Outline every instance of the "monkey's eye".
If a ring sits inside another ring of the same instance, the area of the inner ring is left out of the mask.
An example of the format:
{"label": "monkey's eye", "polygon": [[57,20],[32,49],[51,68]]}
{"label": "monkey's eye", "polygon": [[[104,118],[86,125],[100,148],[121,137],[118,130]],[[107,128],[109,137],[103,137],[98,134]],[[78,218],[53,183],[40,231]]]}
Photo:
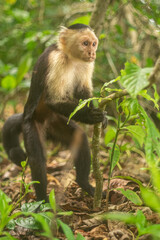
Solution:
{"label": "monkey's eye", "polygon": [[88,46],[88,41],[84,41],[83,44],[84,46]]}
{"label": "monkey's eye", "polygon": [[91,45],[96,46],[96,42],[92,42],[94,43]]}

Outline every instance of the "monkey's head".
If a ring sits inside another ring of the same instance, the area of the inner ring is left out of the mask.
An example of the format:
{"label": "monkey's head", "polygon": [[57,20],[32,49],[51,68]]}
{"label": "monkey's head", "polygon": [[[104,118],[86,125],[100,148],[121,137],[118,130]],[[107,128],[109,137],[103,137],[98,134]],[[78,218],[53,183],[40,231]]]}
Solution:
{"label": "monkey's head", "polygon": [[87,62],[92,62],[95,60],[96,56],[96,52],[98,45],[98,40],[95,34],[92,29],[88,26],[83,24],[74,24],[67,28],[63,27],[61,31],[60,30],[58,45],[59,47],[68,57],[78,59]]}

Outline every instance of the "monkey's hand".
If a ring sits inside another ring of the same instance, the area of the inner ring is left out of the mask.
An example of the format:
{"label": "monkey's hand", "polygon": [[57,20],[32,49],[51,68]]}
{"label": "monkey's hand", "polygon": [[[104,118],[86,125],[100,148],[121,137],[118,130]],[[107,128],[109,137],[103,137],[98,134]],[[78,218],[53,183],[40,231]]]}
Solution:
{"label": "monkey's hand", "polygon": [[104,111],[99,110],[101,109],[96,108],[89,108],[87,113],[85,114],[88,115],[88,123],[90,124],[94,124],[102,122],[102,126],[104,129],[107,125],[107,123],[106,112]]}

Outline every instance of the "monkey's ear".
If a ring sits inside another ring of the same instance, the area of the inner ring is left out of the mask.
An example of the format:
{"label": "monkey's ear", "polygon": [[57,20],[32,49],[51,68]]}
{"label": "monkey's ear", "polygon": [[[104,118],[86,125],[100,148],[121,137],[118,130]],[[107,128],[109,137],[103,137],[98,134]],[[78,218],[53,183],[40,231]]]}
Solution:
{"label": "monkey's ear", "polygon": [[66,27],[62,26],[60,27],[59,36],[59,40],[60,44],[61,44],[65,45],[66,41],[66,37],[67,31],[68,29]]}

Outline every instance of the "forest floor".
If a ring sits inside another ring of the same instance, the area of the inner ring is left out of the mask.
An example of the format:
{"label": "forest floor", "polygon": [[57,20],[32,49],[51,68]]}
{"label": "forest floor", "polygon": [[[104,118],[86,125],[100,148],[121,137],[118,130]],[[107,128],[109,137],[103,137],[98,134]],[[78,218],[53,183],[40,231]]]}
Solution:
{"label": "forest floor", "polygon": [[[68,224],[76,235],[79,233],[83,235],[86,239],[105,240],[126,240],[135,239],[137,234],[137,230],[135,226],[125,224],[121,222],[108,220],[109,221],[103,221],[96,217],[106,212],[106,200],[102,199],[102,207],[96,211],[93,210],[93,198],[82,191],[80,187],[75,182],[75,170],[66,168],[66,163],[69,158],[70,160],[70,152],[59,145],[55,147],[52,143],[48,143],[47,150],[47,169],[48,189],[47,187],[48,195],[53,188],[55,189],[57,204],[65,211],[73,211],[73,215],[69,217],[62,217],[62,221]],[[130,180],[116,178],[111,179],[111,188],[109,200],[109,211],[115,211],[136,213],[138,209],[141,209],[148,220],[152,223],[160,223],[158,215],[149,208],[143,205],[141,206],[137,206],[130,201],[120,192],[114,189],[118,188],[129,189],[139,194],[139,186]],[[150,182],[150,176],[146,168],[145,160],[142,155],[134,152],[129,152],[124,154],[120,159],[120,164],[121,168],[116,167],[112,176],[130,176],[139,180],[146,185]],[[15,203],[19,198],[21,174],[20,176],[21,169],[9,161],[4,153],[4,159],[1,158],[0,169],[0,188],[12,199],[12,203]],[[15,230],[9,231],[13,236],[21,240],[42,240],[47,238],[36,236],[36,231],[35,231],[17,226]],[[108,154],[105,149],[101,148],[100,153],[100,157],[101,169],[103,173],[104,184],[104,192],[107,188],[107,182],[109,167],[106,163],[108,158]],[[27,184],[31,181],[31,176],[30,169],[28,166],[25,173],[25,180]],[[26,202],[36,201],[34,192],[28,195],[25,199]],[[92,170],[91,172],[90,179],[91,184],[95,186],[95,183]],[[56,237],[59,239],[67,239],[60,231]],[[149,235],[140,237],[141,240],[152,239]]]}

